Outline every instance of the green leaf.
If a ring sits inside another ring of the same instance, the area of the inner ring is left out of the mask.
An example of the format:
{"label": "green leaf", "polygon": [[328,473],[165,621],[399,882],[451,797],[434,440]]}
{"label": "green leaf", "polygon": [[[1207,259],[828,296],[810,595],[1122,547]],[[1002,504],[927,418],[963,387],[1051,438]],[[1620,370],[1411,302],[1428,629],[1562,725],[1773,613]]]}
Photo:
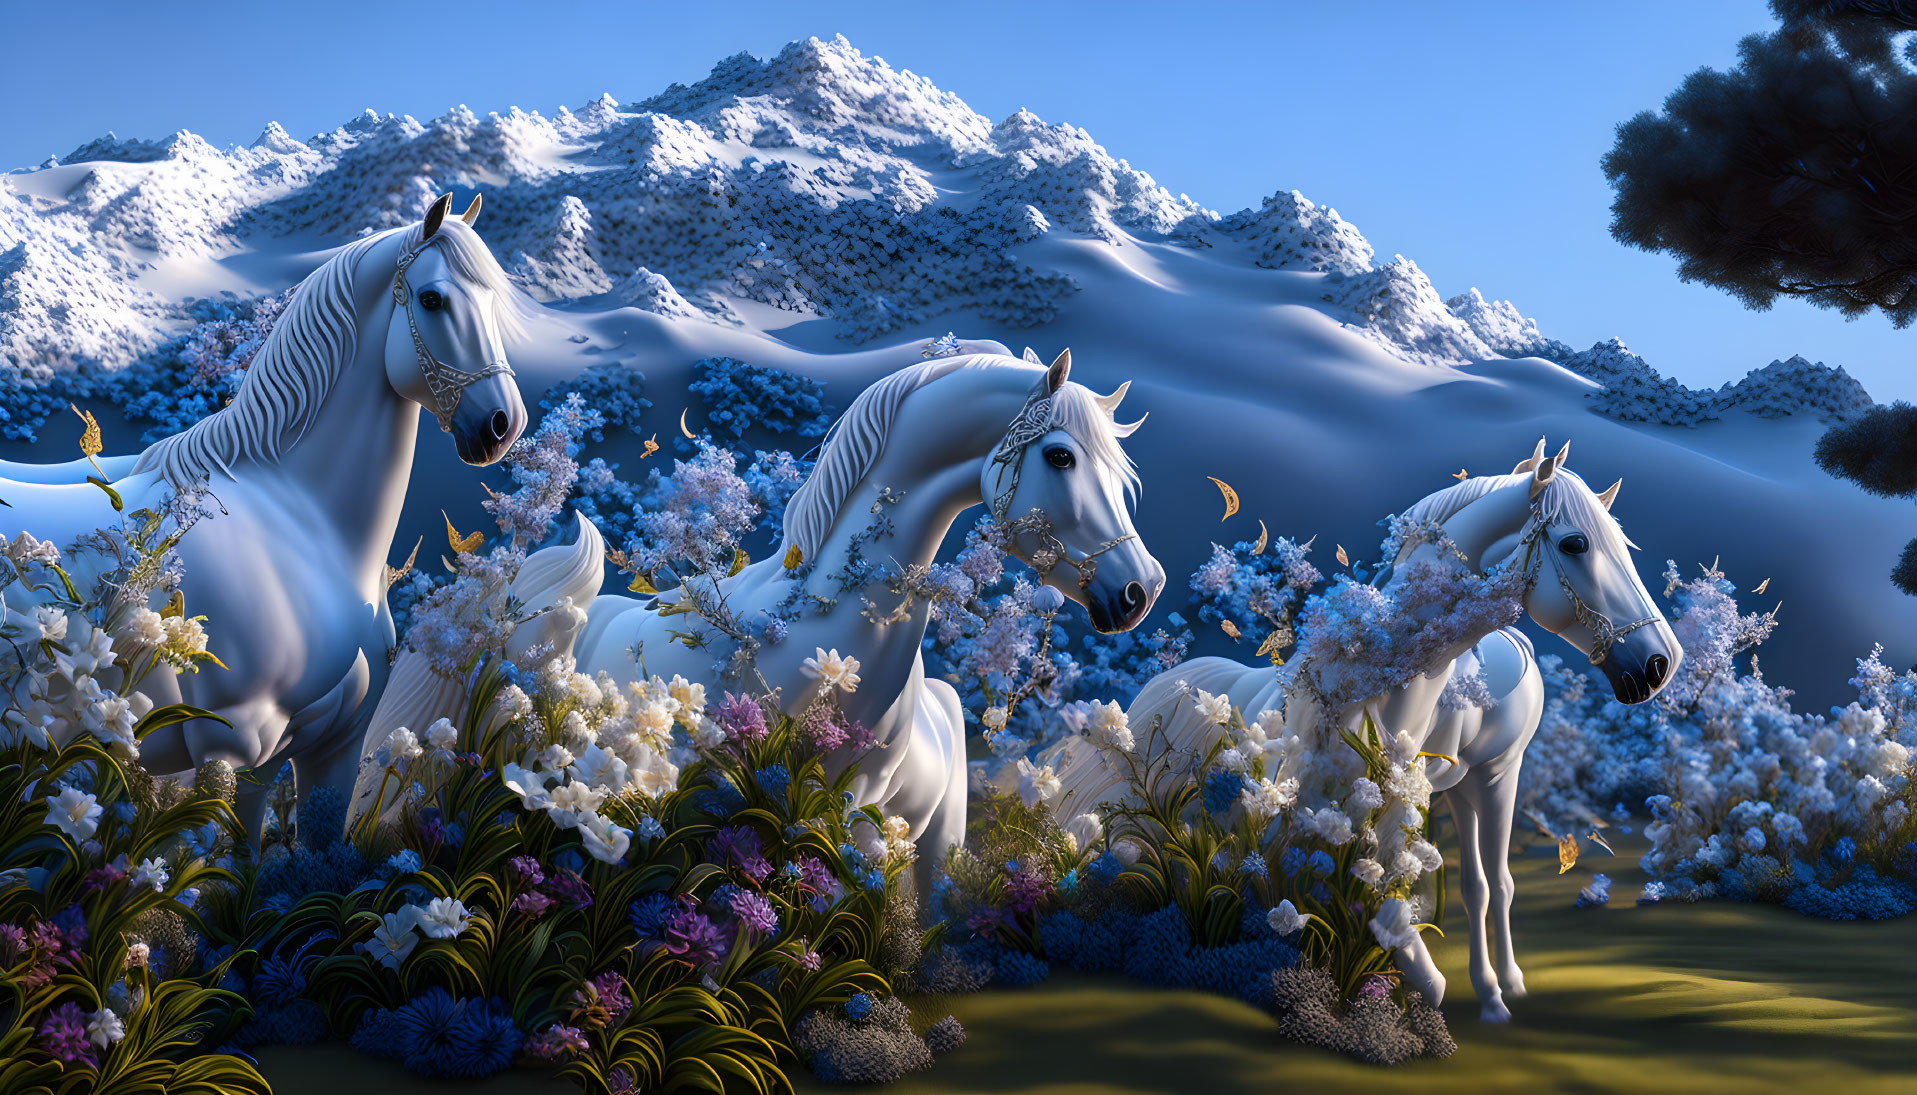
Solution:
{"label": "green leaf", "polygon": [[149,734],[160,729],[199,719],[207,719],[231,726],[230,721],[223,716],[205,709],[182,703],[177,703],[155,708],[136,723],[134,730],[136,739],[143,739]]}

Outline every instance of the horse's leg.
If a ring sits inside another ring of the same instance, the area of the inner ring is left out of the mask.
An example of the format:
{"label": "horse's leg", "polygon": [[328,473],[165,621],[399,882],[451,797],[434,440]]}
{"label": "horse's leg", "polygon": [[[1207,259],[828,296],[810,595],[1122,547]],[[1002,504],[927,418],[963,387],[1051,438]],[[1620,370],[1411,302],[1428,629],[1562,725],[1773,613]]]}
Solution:
{"label": "horse's leg", "polygon": [[235,817],[253,851],[257,854],[263,834],[264,822],[272,780],[257,782],[252,777],[258,773],[249,772],[237,778],[234,806]]}
{"label": "horse's leg", "polygon": [[1524,997],[1526,991],[1521,971],[1516,961],[1510,915],[1514,894],[1514,881],[1507,862],[1516,806],[1522,753],[1518,753],[1508,767],[1493,774],[1485,788],[1484,814],[1481,837],[1481,854],[1487,861],[1492,915],[1496,918],[1497,968],[1499,982],[1511,997]]}
{"label": "horse's leg", "polygon": [[965,753],[963,713],[957,693],[946,681],[930,678],[925,680],[926,696],[920,717],[927,720],[925,737],[915,747],[938,750],[943,765],[944,789],[917,841],[918,852],[917,873],[921,898],[929,898],[931,878],[943,866],[948,850],[963,843],[967,818],[969,776]]}
{"label": "horse's leg", "polygon": [[1448,797],[1459,838],[1460,852],[1460,884],[1469,934],[1469,975],[1481,1007],[1481,1017],[1487,1021],[1507,1021],[1510,1014],[1502,1001],[1501,986],[1493,971],[1487,935],[1487,918],[1490,890],[1481,849],[1482,811],[1478,784],[1479,774],[1474,771],[1468,773]]}

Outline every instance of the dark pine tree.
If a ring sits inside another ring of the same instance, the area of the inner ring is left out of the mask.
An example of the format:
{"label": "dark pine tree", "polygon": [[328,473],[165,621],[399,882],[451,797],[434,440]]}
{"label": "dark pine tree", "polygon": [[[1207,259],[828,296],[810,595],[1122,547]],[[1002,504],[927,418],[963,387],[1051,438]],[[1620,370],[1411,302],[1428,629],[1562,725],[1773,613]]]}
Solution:
{"label": "dark pine tree", "polygon": [[[1780,295],[1799,297],[1854,317],[1878,310],[1900,329],[1917,319],[1917,70],[1917,44],[1903,47],[1902,35],[1917,28],[1917,0],[1771,0],[1781,29],[1742,40],[1738,65],[1729,73],[1704,68],[1690,75],[1657,113],[1644,112],[1619,126],[1616,143],[1601,162],[1614,191],[1612,235],[1623,243],[1678,257],[1680,277],[1724,289],[1752,309],[1768,309]],[[1877,494],[1917,496],[1917,409],[1901,402],[1832,428],[1817,447],[1820,466]],[[1917,595],[1917,540],[1910,542],[1891,575],[1900,588]]]}

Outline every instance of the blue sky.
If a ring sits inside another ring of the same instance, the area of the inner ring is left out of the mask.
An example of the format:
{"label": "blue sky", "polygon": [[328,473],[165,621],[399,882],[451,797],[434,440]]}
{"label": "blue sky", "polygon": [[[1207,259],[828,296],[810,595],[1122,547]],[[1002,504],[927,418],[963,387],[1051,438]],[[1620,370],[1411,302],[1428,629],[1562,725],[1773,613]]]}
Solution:
{"label": "blue sky", "polygon": [[1617,123],[1657,104],[1693,68],[1731,64],[1739,37],[1774,25],[1762,0],[1618,0],[1602,5],[1486,1],[1226,4],[1025,3],[567,3],[53,4],[0,0],[1,166],[25,166],[105,132],[153,137],[186,127],[218,143],[249,141],[272,119],[299,137],[333,127],[364,108],[428,117],[461,102],[478,111],[577,105],[606,91],[625,102],[704,75],[716,60],[741,50],[765,57],[793,38],[844,33],[859,49],[925,75],[995,120],[1019,108],[1085,128],[1107,148],[1210,207],[1229,212],[1284,187],[1338,208],[1380,251],[1413,257],[1447,295],[1471,286],[1514,301],[1550,335],[1580,347],[1615,334],[1661,370],[1694,385],[1718,383],[1793,352],[1850,368],[1878,398],[1917,397],[1916,337],[1874,317],[1854,322],[1793,302],[1754,314],[1718,292],[1677,282],[1672,259],[1628,250],[1608,238],[1610,194],[1597,165]]}

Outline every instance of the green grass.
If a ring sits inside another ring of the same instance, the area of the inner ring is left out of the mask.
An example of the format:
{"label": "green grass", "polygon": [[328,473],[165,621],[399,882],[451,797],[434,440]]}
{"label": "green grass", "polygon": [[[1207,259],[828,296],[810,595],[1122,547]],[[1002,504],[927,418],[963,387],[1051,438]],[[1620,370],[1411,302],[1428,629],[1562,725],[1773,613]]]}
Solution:
{"label": "green grass", "polygon": [[[1435,948],[1450,987],[1444,1009],[1461,1049],[1451,1059],[1382,1071],[1278,1040],[1274,1019],[1249,1005],[1196,992],[1153,989],[1117,978],[1059,975],[1035,988],[915,1002],[928,1020],[951,1011],[966,1025],[969,1041],[930,1070],[886,1090],[901,1095],[992,1091],[1044,1095],[1099,1092],[1340,1092],[1387,1093],[1698,1092],[1839,1095],[1917,1091],[1917,917],[1882,923],[1831,923],[1772,907],[1731,904],[1634,906],[1644,878],[1635,865],[1642,843],[1626,837],[1614,859],[1594,848],[1572,873],[1559,876],[1553,847],[1513,856],[1519,891],[1513,921],[1531,995],[1511,1002],[1515,1022],[1505,1027],[1480,1023],[1464,967],[1464,932],[1455,891],[1448,909],[1450,936]],[[263,1051],[262,1068],[280,1095],[347,1095],[361,1091],[564,1092],[571,1088],[521,1071],[480,1084],[428,1083],[338,1046]],[[1613,878],[1613,905],[1589,911],[1572,908],[1573,897],[1595,870]]]}

